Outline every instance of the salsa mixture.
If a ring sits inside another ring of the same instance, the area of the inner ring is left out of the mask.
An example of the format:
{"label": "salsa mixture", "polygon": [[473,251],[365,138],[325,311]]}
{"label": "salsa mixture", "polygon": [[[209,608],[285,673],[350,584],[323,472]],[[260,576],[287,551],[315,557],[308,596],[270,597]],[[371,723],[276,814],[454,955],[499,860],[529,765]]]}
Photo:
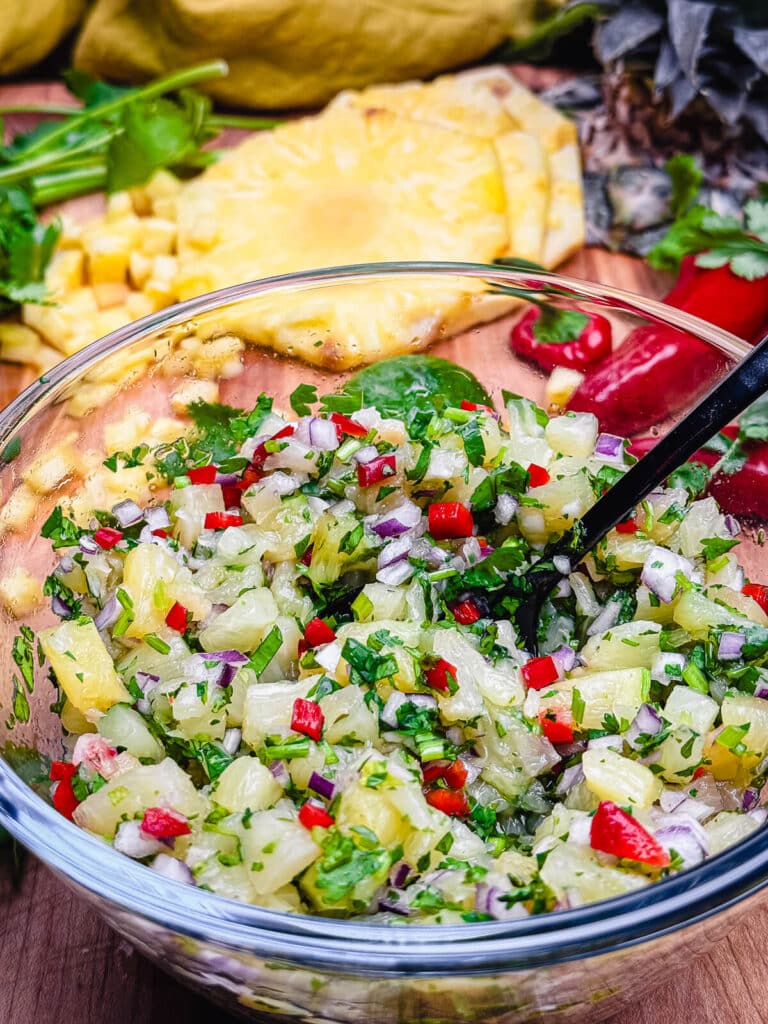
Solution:
{"label": "salsa mixture", "polygon": [[505,392],[501,414],[471,374],[442,360],[405,356],[361,371],[341,393],[320,397],[306,384],[292,394],[290,414],[262,393],[250,412],[196,401],[188,408],[195,428],[172,444],[115,454],[106,463],[116,474],[140,464],[157,480],[157,503],[143,509],[129,499],[80,525],[59,505],[42,528],[61,557],[45,588],[62,623],[35,636],[24,628],[14,653],[31,659],[37,639],[59,690],[68,755],[50,765],[53,804],[81,828],[167,877],[238,900],[284,911],[424,924],[503,920],[569,907],[639,889],[714,855],[762,825],[768,742],[768,590],[746,579],[737,559],[740,525],[700,491],[695,465],[681,468],[579,566],[557,565],[564,577],[543,610],[538,657],[520,648],[513,620],[530,566],[634,461],[621,437],[601,432],[590,411],[550,417],[528,400]]}

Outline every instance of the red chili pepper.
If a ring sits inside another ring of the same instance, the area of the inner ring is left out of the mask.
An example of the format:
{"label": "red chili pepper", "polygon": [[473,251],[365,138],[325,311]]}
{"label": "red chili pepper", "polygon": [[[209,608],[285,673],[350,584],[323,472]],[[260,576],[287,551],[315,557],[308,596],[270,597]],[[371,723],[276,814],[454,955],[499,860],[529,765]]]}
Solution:
{"label": "red chili pepper", "polygon": [[433,538],[437,540],[471,537],[474,529],[474,522],[471,511],[460,502],[453,502],[436,502],[431,504],[428,509],[428,529]]}
{"label": "red chili pepper", "polygon": [[615,528],[617,533],[628,534],[634,534],[639,530],[639,526],[635,519],[631,518],[617,524]]}
{"label": "red chili pepper", "polygon": [[158,807],[146,808],[140,827],[142,831],[151,836],[158,839],[174,838],[191,834],[191,830],[186,817],[173,810]]}
{"label": "red chili pepper", "polygon": [[572,743],[574,738],[573,719],[568,709],[542,709],[539,713],[539,720],[544,735],[551,743]]}
{"label": "red chili pepper", "polygon": [[366,463],[357,465],[358,486],[363,487],[371,486],[394,476],[396,472],[396,459],[394,454],[385,454],[374,458]]}
{"label": "red chili pepper", "polygon": [[475,403],[465,400],[461,400],[460,405],[460,409],[467,411],[475,411],[487,413],[495,416],[496,414],[494,409],[488,405]]}
{"label": "red chili pepper", "polygon": [[188,611],[181,603],[175,602],[167,614],[165,618],[166,625],[180,633],[184,633],[187,627]]}
{"label": "red chili pepper", "polygon": [[186,470],[186,474],[192,484],[214,484],[217,472],[217,467],[212,464],[194,468]]}
{"label": "red chili pepper", "polygon": [[549,472],[543,467],[533,463],[528,466],[527,471],[529,475],[529,487],[534,488],[542,486],[548,483],[551,478]]}
{"label": "red chili pepper", "polygon": [[696,768],[692,776],[692,782],[700,778],[706,774],[706,769],[704,765],[700,765],[700,766]]}
{"label": "red chili pepper", "polygon": [[523,679],[528,687],[536,690],[541,689],[557,681],[560,675],[556,664],[551,656],[531,658],[521,669]]}
{"label": "red chili pepper", "polygon": [[459,790],[451,789],[437,788],[429,791],[425,794],[425,799],[430,805],[448,815],[462,817],[469,814],[469,804],[465,793]]}
{"label": "red chili pepper", "polygon": [[61,761],[52,761],[50,765],[49,774],[49,780],[56,781],[69,780],[77,773],[78,767],[72,763]]}
{"label": "red chili pepper", "polygon": [[54,808],[68,820],[73,820],[73,814],[79,803],[79,801],[74,792],[70,776],[61,779],[52,790],[51,796]]}
{"label": "red chili pepper", "polygon": [[751,598],[760,606],[762,610],[768,614],[768,586],[762,584],[748,583],[742,589],[742,593]]}
{"label": "red chili pepper", "polygon": [[113,548],[122,540],[124,535],[121,530],[108,527],[103,527],[95,531],[94,535],[94,539],[99,546],[105,550],[109,550]]}
{"label": "red chili pepper", "polygon": [[469,625],[479,620],[481,616],[480,611],[472,600],[469,598],[452,605],[450,609],[456,622],[465,625]]}
{"label": "red chili pepper", "polygon": [[291,723],[291,728],[295,731],[301,733],[318,742],[321,738],[324,721],[324,715],[318,703],[302,698],[296,698],[294,702]]}
{"label": "red chili pepper", "polygon": [[445,769],[442,776],[447,786],[453,789],[461,789],[466,784],[468,776],[468,771],[466,766],[462,760],[458,759],[449,764]]}
{"label": "red chili pepper", "polygon": [[301,564],[306,566],[310,566],[311,564],[313,549],[313,545],[310,545],[305,551],[299,560]]}
{"label": "red chili pepper", "polygon": [[[589,373],[568,401],[568,410],[593,412],[599,418],[601,429],[627,436],[664,421],[671,415],[688,407],[711,387],[727,368],[728,360],[721,352],[685,332],[661,324],[647,324],[632,331],[615,351]],[[768,290],[765,277],[750,281],[733,274],[728,265],[714,270],[695,267],[695,256],[688,256],[683,262],[677,284],[663,299],[667,304],[694,314],[746,339],[757,339],[768,318]]]}
{"label": "red chili pepper", "polygon": [[298,816],[300,823],[310,830],[315,827],[328,828],[334,824],[335,820],[326,810],[323,806],[313,800],[309,800],[302,805],[299,811]]}
{"label": "red chili pepper", "polygon": [[[717,500],[723,510],[738,516],[747,516],[760,517],[764,516],[768,497],[768,443],[760,442],[747,442],[744,447],[747,454],[747,460],[741,468],[732,474],[717,473],[709,484],[708,493]],[[710,467],[714,466],[720,459],[720,454],[701,448],[694,457],[694,461],[702,462]],[[730,440],[734,440],[738,433],[738,426],[732,425],[724,428],[720,433]]]}
{"label": "red chili pepper", "polygon": [[229,510],[235,508],[240,508],[242,503],[242,489],[237,485],[222,485],[222,492],[225,509]]}
{"label": "red chili pepper", "polygon": [[336,635],[334,631],[325,621],[318,617],[316,617],[307,624],[304,631],[304,636],[308,644],[312,647],[317,647],[331,642],[336,639]]}
{"label": "red chili pepper", "polygon": [[204,525],[205,529],[216,530],[225,529],[229,527],[241,526],[243,522],[242,515],[232,512],[221,512],[215,511],[206,513],[204,521]]}
{"label": "red chili pepper", "polygon": [[[243,472],[241,479],[235,486],[241,491],[246,490],[255,483],[261,480],[264,475],[264,464],[270,453],[266,450],[266,443],[262,442],[254,451],[250,463]],[[288,424],[272,436],[269,440],[278,440],[292,435],[296,429],[294,425]]]}
{"label": "red chili pepper", "polygon": [[339,441],[344,434],[354,437],[362,438],[366,437],[368,433],[367,429],[350,418],[337,412],[333,412],[330,417],[331,421],[335,424]]}
{"label": "red chili pepper", "polygon": [[153,536],[156,536],[162,538],[167,538],[169,535],[168,530],[163,528],[159,528],[151,531]]}
{"label": "red chili pepper", "polygon": [[658,842],[639,822],[617,805],[609,801],[601,801],[592,819],[590,837],[590,842],[593,849],[622,858],[655,866],[664,867],[670,864],[669,854]]}
{"label": "red chili pepper", "polygon": [[443,775],[446,768],[446,764],[439,762],[430,762],[422,766],[422,771],[423,781],[425,785],[429,785],[443,778]]}
{"label": "red chili pepper", "polygon": [[583,312],[588,321],[576,335],[565,341],[547,340],[546,322],[541,322],[542,310],[533,305],[511,329],[510,344],[514,352],[535,362],[546,370],[551,370],[556,366],[563,366],[582,372],[612,352],[612,331],[610,322],[601,315]]}
{"label": "red chili pepper", "polygon": [[440,658],[435,665],[425,670],[424,674],[428,686],[436,690],[443,692],[448,692],[456,680],[456,667],[444,659]]}

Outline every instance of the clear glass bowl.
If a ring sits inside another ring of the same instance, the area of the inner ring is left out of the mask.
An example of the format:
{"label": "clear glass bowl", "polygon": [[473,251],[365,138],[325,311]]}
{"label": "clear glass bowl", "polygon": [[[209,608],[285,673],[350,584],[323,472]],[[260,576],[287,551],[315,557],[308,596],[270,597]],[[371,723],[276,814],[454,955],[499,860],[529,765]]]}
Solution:
{"label": "clear glass bowl", "polygon": [[[62,726],[50,707],[55,691],[40,667],[27,715],[18,697],[13,729],[15,667],[9,651],[21,623],[4,609],[0,615],[0,823],[63,878],[148,957],[232,1011],[247,1017],[349,1022],[483,1021],[600,1020],[689,960],[694,950],[720,937],[768,882],[768,831],[760,830],[736,847],[662,883],[613,900],[523,920],[444,927],[398,927],[284,914],[238,903],[170,881],[119,854],[59,816],[48,803],[45,758],[62,756]],[[58,365],[0,413],[0,484],[5,530],[0,537],[0,578],[21,566],[42,579],[54,560],[38,529],[59,494],[76,490],[83,481],[70,478],[25,503],[12,495],[34,460],[69,438],[87,466],[101,463],[104,425],[145,409],[151,422],[170,413],[169,396],[194,375],[220,376],[222,402],[249,407],[261,389],[276,394],[279,405],[301,381],[331,391],[345,376],[275,356],[258,347],[269,335],[287,350],[307,344],[340,359],[333,331],[318,328],[317,316],[345,310],[362,294],[349,290],[364,284],[366,309],[413,324],[413,349],[434,338],[431,352],[471,368],[493,394],[504,387],[542,402],[545,378],[510,353],[508,328],[521,309],[490,293],[502,287],[534,290],[554,303],[598,311],[612,320],[615,344],[640,323],[660,322],[683,329],[723,352],[722,373],[747,350],[744,342],[684,313],[616,289],[525,269],[514,271],[479,265],[424,263],[337,268],[238,286],[173,307],[123,328]],[[754,578],[768,576],[768,554],[747,539],[741,548]],[[21,619],[37,630],[54,619],[42,606]],[[466,329],[474,318],[493,315],[502,318]],[[233,331],[248,337],[246,346],[230,339]],[[674,417],[653,427],[662,432]]]}

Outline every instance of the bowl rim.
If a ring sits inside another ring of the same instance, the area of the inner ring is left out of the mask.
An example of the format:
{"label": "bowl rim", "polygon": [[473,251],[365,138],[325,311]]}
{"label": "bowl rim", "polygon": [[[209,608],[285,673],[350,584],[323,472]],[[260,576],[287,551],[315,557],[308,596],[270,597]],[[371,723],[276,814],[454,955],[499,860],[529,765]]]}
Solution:
{"label": "bowl rim", "polygon": [[[68,822],[19,778],[0,756],[0,824],[58,874],[80,889],[117,907],[112,916],[127,911],[189,937],[235,949],[249,948],[284,962],[372,976],[416,975],[477,974],[499,969],[526,969],[631,946],[691,925],[757,893],[768,884],[768,829],[760,829],[724,852],[673,877],[625,895],[576,908],[510,921],[438,926],[377,924],[276,911],[238,902],[164,878]],[[402,275],[474,278],[585,300],[686,331],[737,359],[750,350],[746,342],[688,313],[624,290],[541,270],[520,260],[516,266],[438,261],[400,262],[343,266],[282,275],[220,289],[164,309],[119,328],[57,364],[0,411],[0,452],[39,406],[55,399],[59,392],[99,360],[159,331],[180,325],[195,317],[261,294]]]}

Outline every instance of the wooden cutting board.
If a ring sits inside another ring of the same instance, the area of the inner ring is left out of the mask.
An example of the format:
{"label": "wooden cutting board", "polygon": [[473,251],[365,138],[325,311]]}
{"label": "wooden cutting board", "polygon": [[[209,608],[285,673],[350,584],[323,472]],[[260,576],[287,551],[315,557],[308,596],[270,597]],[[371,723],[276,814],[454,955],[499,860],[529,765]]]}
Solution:
{"label": "wooden cutting board", "polygon": [[[225,1023],[225,1017],[149,964],[34,858],[26,856],[16,884],[8,847],[0,849],[0,1024],[161,1024],[183,1020]],[[763,969],[768,970],[768,913],[760,907],[745,915],[742,924],[671,982],[647,997],[635,1007],[612,1018],[607,1024],[762,1024],[768,1021],[768,988],[761,983]],[[665,277],[650,270],[642,261],[594,249],[581,252],[562,269],[567,273],[655,297],[664,293]],[[43,84],[0,87],[0,104],[61,101],[61,87]],[[31,370],[0,363],[0,405],[7,403],[35,378]],[[99,209],[99,199],[78,200],[78,215]],[[712,924],[713,938],[719,929],[716,918]]]}

